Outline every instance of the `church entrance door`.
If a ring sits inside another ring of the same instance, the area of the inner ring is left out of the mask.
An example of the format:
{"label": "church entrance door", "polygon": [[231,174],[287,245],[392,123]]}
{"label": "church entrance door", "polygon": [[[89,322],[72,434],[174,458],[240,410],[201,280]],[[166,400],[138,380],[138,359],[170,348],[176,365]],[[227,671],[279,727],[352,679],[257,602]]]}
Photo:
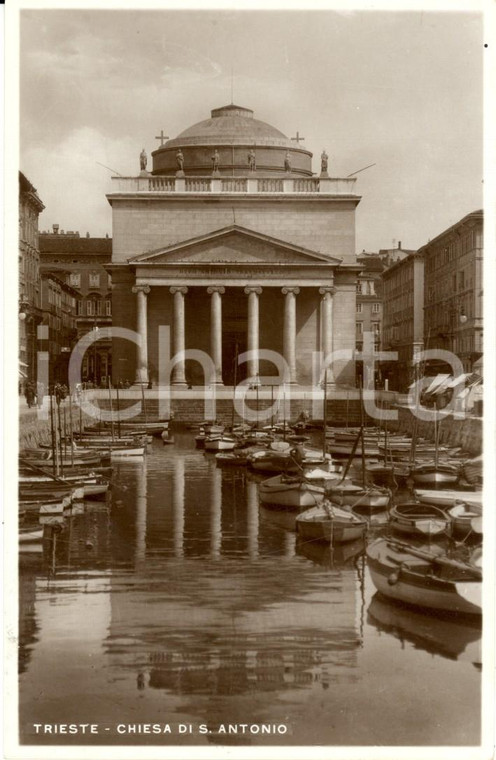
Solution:
{"label": "church entrance door", "polygon": [[246,329],[228,329],[223,331],[222,341],[223,345],[222,352],[222,373],[224,386],[233,386],[236,378],[236,384],[245,379],[247,375],[247,363],[238,364],[235,370],[236,357],[247,350],[247,342]]}

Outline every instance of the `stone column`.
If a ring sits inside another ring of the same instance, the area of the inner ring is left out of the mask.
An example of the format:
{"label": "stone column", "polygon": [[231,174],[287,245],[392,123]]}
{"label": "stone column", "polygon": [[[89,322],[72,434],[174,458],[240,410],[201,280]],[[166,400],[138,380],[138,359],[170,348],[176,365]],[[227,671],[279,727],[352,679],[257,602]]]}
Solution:
{"label": "stone column", "polygon": [[137,363],[135,381],[136,384],[144,384],[148,385],[149,380],[148,373],[147,326],[147,296],[150,291],[150,285],[137,285],[132,287],[132,292],[137,294],[137,331],[141,338],[141,346],[137,346]]}
{"label": "stone column", "polygon": [[211,295],[211,356],[215,369],[215,376],[212,382],[217,385],[223,385],[222,374],[222,302],[221,295],[225,293],[225,288],[222,286],[212,286],[207,289],[208,294]]}
{"label": "stone column", "polygon": [[[174,318],[173,341],[173,356],[185,350],[185,315],[184,296],[188,291],[187,286],[174,286],[169,288],[174,297]],[[171,384],[176,385],[186,385],[185,370],[185,361],[182,359],[173,366],[172,373]]]}
{"label": "stone column", "polygon": [[261,286],[248,286],[243,290],[248,296],[248,328],[247,345],[248,351],[256,351],[258,356],[248,361],[248,377],[258,377],[259,373],[259,361],[258,357],[259,343],[259,302],[258,297],[262,292]]}
{"label": "stone column", "polygon": [[283,287],[281,292],[285,295],[284,318],[283,343],[283,354],[289,368],[289,383],[296,383],[296,296],[300,291],[299,287]]}
{"label": "stone column", "polygon": [[[322,297],[321,304],[322,347],[321,349],[324,355],[324,362],[333,350],[333,340],[332,307],[333,307],[332,298],[335,292],[335,288],[331,287],[323,287],[319,289],[319,293]],[[327,379],[328,383],[334,383],[334,376],[332,366],[327,367]]]}

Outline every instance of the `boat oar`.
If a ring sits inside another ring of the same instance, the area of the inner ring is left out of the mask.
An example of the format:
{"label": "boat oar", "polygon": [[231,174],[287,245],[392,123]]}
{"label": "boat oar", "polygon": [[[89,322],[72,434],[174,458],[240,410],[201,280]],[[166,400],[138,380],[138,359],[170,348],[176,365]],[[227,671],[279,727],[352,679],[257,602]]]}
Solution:
{"label": "boat oar", "polygon": [[409,544],[405,544],[394,540],[388,539],[387,543],[393,548],[406,552],[418,558],[427,560],[445,566],[471,573],[478,579],[482,580],[482,570],[462,562],[448,558],[443,556],[435,555],[431,553],[417,548]]}

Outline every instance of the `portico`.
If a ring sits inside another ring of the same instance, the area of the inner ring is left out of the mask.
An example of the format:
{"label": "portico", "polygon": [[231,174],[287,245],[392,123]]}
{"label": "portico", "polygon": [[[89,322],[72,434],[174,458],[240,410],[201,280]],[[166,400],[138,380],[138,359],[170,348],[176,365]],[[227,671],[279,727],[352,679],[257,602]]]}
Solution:
{"label": "portico", "polygon": [[[237,368],[237,379],[248,377],[254,382],[262,375],[283,375],[286,383],[311,385],[312,353],[321,351],[327,356],[332,350],[332,298],[335,293],[334,282],[343,280],[342,262],[233,225],[220,231],[130,259],[126,269],[133,268],[136,317],[135,328],[141,339],[137,352],[135,382],[139,384],[157,383],[180,387],[192,384],[217,385],[230,384],[234,381],[231,365],[236,354],[252,352]],[[158,377],[160,327],[170,328],[172,352],[176,359],[170,378]],[[191,358],[183,359],[183,352],[204,351],[211,359],[210,371],[204,369],[202,378],[200,364]],[[277,353],[285,363],[282,370],[263,354],[267,350]],[[113,279],[118,282],[120,267],[113,265]],[[263,259],[255,262],[255,253],[259,248]],[[157,303],[162,307],[162,319],[158,318]],[[200,249],[202,262],[196,263]],[[248,247],[252,257],[245,255]]]}

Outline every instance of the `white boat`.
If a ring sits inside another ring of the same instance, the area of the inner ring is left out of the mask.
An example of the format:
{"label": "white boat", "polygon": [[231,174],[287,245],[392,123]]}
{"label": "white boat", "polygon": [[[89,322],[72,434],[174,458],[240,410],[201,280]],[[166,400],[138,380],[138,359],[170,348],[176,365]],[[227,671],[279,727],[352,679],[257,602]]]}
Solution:
{"label": "white boat", "polygon": [[410,475],[416,485],[428,485],[439,486],[454,485],[458,482],[460,475],[460,470],[459,466],[449,463],[428,463],[414,465],[412,469]]}
{"label": "white boat", "polygon": [[227,436],[221,435],[215,435],[206,437],[204,447],[206,451],[213,451],[217,452],[222,451],[229,451],[233,450],[237,443],[236,439]]}
{"label": "white boat", "polygon": [[352,507],[366,507],[373,510],[383,510],[388,507],[391,497],[391,490],[376,486],[367,487],[349,482],[339,482],[326,487],[326,493],[330,500],[340,505],[348,505]]}
{"label": "white boat", "polygon": [[463,502],[469,505],[482,507],[482,499],[483,495],[482,491],[443,490],[421,489],[414,489],[414,493],[417,500],[423,503],[432,504],[443,507],[452,506],[457,502]]}
{"label": "white boat", "polygon": [[365,534],[367,529],[367,522],[359,517],[336,506],[326,500],[323,504],[307,510],[296,517],[296,530],[303,539],[315,541],[324,541],[328,543],[343,543],[362,538]]}
{"label": "white boat", "polygon": [[293,477],[282,474],[266,480],[259,484],[259,495],[262,503],[301,509],[302,508],[314,506],[324,499],[324,490],[323,486],[313,485],[302,478],[297,476]]}
{"label": "white boat", "polygon": [[368,546],[366,551],[368,568],[373,582],[379,592],[390,599],[425,608],[459,613],[480,615],[482,611],[482,570],[475,565],[450,559],[444,554],[434,554],[403,543],[380,538]]}
{"label": "white boat", "polygon": [[447,515],[450,517],[452,534],[456,538],[465,538],[472,534],[475,537],[480,538],[483,532],[482,507],[481,507],[460,502],[447,509]]}
{"label": "white boat", "polygon": [[43,538],[43,528],[21,528],[19,532],[19,544],[25,546],[30,544],[42,542]]}
{"label": "white boat", "polygon": [[145,446],[138,446],[136,447],[115,448],[110,450],[110,456],[112,461],[114,460],[126,458],[131,457],[143,457],[145,452]]}

